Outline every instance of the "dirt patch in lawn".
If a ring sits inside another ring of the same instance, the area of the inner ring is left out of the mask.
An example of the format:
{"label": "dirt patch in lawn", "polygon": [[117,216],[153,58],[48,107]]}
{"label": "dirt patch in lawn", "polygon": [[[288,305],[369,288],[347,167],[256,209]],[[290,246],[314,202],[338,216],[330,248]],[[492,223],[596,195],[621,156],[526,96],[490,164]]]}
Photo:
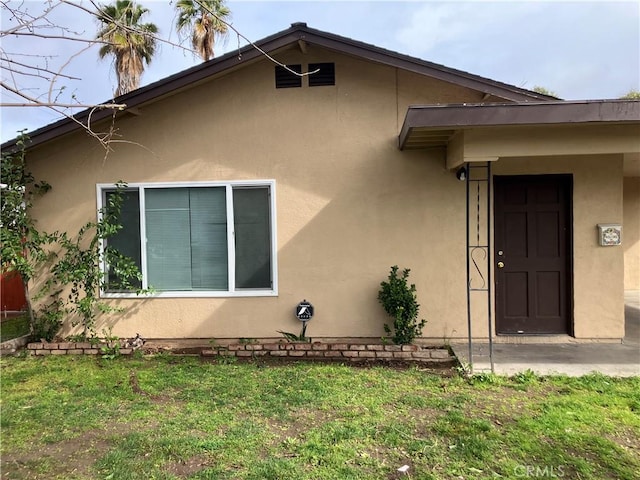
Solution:
{"label": "dirt patch in lawn", "polygon": [[198,455],[185,460],[166,464],[164,468],[166,472],[181,478],[186,478],[212,465],[211,459],[205,455]]}
{"label": "dirt patch in lawn", "polygon": [[4,452],[1,460],[2,480],[12,480],[43,478],[79,478],[90,476],[95,460],[105,454],[110,447],[107,434],[103,431],[94,430],[85,433],[75,438],[39,447],[38,451],[14,452]]}
{"label": "dirt patch in lawn", "polygon": [[526,411],[530,411],[530,405],[535,404],[542,398],[546,398],[557,393],[553,387],[549,386],[542,387],[530,388],[520,390],[505,388],[501,388],[494,390],[476,390],[472,398],[468,400],[463,408],[464,414],[470,417],[483,418],[499,426],[516,421],[522,417],[522,412]]}
{"label": "dirt patch in lawn", "polygon": [[640,456],[640,432],[637,431],[630,428],[621,427],[619,431],[614,434],[603,434],[604,437],[620,446],[624,449],[636,455]]}
{"label": "dirt patch in lawn", "polygon": [[112,439],[124,436],[135,431],[153,429],[157,427],[157,422],[153,421],[149,423],[141,424],[137,422],[111,424],[102,429],[95,429],[84,432],[73,438],[39,446],[37,450],[29,449],[17,451],[3,451],[0,461],[1,480],[17,480],[58,478],[62,479],[89,478],[95,477],[94,466],[96,461],[108,453],[113,447]]}

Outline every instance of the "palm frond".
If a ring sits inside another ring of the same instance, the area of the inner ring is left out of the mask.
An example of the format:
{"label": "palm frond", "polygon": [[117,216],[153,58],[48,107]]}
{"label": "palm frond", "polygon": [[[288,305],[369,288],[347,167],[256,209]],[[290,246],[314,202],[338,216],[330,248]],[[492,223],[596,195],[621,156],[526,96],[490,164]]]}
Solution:
{"label": "palm frond", "polygon": [[198,2],[191,0],[179,0],[176,4],[177,13],[176,28],[178,33],[191,32],[191,40],[193,48],[205,62],[214,56],[214,46],[216,37],[224,36],[228,30],[227,26],[223,20],[227,20],[230,16],[230,11],[224,4],[224,0],[202,0]]}
{"label": "palm frond", "polygon": [[155,35],[158,31],[157,25],[150,23],[140,24],[141,18],[150,11],[130,0],[118,0],[113,4],[99,6],[98,18],[102,25],[97,34],[97,38],[105,43],[99,52],[101,59],[108,55],[113,55],[118,79],[118,87],[116,93],[119,95],[138,88],[145,63],[149,64],[156,50],[157,41]]}

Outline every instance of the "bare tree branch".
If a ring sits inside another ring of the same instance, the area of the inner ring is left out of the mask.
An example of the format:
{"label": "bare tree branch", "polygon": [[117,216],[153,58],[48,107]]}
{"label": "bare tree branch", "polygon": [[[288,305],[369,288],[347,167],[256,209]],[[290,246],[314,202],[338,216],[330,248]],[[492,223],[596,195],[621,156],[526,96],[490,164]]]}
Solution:
{"label": "bare tree branch", "polygon": [[[0,3],[3,8],[11,12],[12,16],[19,24],[15,27],[6,31],[4,31],[0,37],[7,35],[15,34],[18,30],[26,28],[29,29],[31,25],[32,25],[39,20],[43,20],[48,21],[47,17],[57,5],[49,6],[51,7],[45,9],[41,15],[37,17],[33,17],[25,11],[18,10],[20,8],[13,9],[9,6],[9,2],[1,1]],[[31,19],[25,22],[25,18],[29,18]],[[21,2],[21,8],[25,3]],[[48,5],[52,5],[50,1]]]}
{"label": "bare tree branch", "polygon": [[69,57],[66,62],[62,65],[58,71],[50,81],[49,96],[49,101],[51,101],[52,94],[54,85],[58,78],[63,77],[62,72],[71,62],[74,59],[92,47],[92,45],[89,45]]}
{"label": "bare tree branch", "polygon": [[97,104],[83,104],[79,103],[67,104],[51,102],[53,103],[44,102],[38,99],[25,94],[18,90],[11,87],[3,82],[0,82],[0,87],[5,89],[25,99],[29,103],[6,103],[4,102],[0,103],[0,107],[11,107],[15,106],[26,107],[38,107],[61,108],[80,108],[84,109],[88,108],[97,109],[110,109],[123,110],[126,108],[126,104],[111,103]]}
{"label": "bare tree branch", "polygon": [[[13,102],[2,99],[0,106],[11,108],[25,108],[38,107],[47,109],[76,123],[108,149],[108,145],[115,133],[113,124],[106,132],[95,132],[92,125],[92,119],[94,111],[109,109],[115,112],[125,109],[125,104],[110,102],[95,104],[80,101],[67,101],[61,97],[65,93],[66,85],[60,85],[61,80],[82,80],[76,76],[66,74],[66,71],[74,60],[95,45],[105,45],[103,41],[76,31],[72,27],[62,24],[57,24],[51,20],[51,14],[63,7],[76,8],[95,18],[99,18],[100,7],[92,1],[93,10],[73,1],[61,0],[48,0],[34,8],[34,3],[19,3],[2,0],[0,4],[3,16],[16,24],[0,31],[0,39],[10,36],[17,38],[32,38],[62,41],[79,44],[82,48],[74,49],[61,62],[55,61],[53,56],[19,52],[14,54],[0,47],[0,65],[2,72],[0,88],[24,100]],[[28,78],[45,82],[43,86],[38,86],[31,81],[34,87],[27,89],[24,82]],[[80,110],[89,110],[82,121],[74,114]],[[43,91],[42,94],[29,94],[27,90]],[[70,96],[75,100],[75,93]]]}
{"label": "bare tree branch", "polygon": [[[81,78],[63,74],[59,71],[57,72],[50,70],[47,68],[39,67],[19,62],[8,57],[6,55],[2,49],[0,49],[0,55],[3,55],[0,59],[0,64],[4,70],[8,70],[14,73],[22,75],[37,76],[50,80],[50,78],[42,77],[40,72],[53,75],[71,80],[81,80]],[[37,74],[19,71],[14,68],[15,65],[29,69],[37,70]],[[2,62],[6,63],[2,66]]]}
{"label": "bare tree branch", "polygon": [[[112,44],[75,30],[73,25],[59,24],[52,20],[52,13],[63,13],[69,17],[67,8],[75,9],[97,20],[105,18],[117,28],[123,31],[146,36],[156,40],[163,45],[168,45],[186,52],[195,53],[193,49],[153,33],[142,31],[132,26],[122,24],[118,19],[105,17],[104,8],[95,0],[87,0],[83,3],[77,0],[46,0],[41,3],[21,1],[0,0],[3,17],[16,25],[10,25],[0,31],[0,39],[11,37],[24,39],[31,38],[66,42],[80,45],[62,59],[56,56],[27,52],[11,52],[0,46],[0,68],[2,72],[0,87],[23,101],[1,101],[0,106],[25,108],[34,107],[46,108],[76,123],[99,141],[106,149],[116,133],[113,123],[107,132],[101,133],[93,131],[91,120],[95,111],[107,109],[113,110],[113,121],[117,112],[124,109],[126,105],[113,102],[94,104],[76,99],[75,94],[70,94],[71,101],[65,98],[68,94],[67,85],[62,85],[61,80],[82,81],[77,76],[66,73],[71,63],[94,45],[103,46]],[[218,16],[199,0],[194,1],[237,35],[238,43],[242,39],[272,62],[284,68],[296,76],[306,76],[318,71],[298,73],[276,60],[250,40],[231,24]],[[73,114],[80,109],[88,110],[82,115],[83,121]],[[34,90],[35,94],[27,93]]]}
{"label": "bare tree branch", "polygon": [[319,69],[309,72],[305,72],[299,73],[290,68],[285,64],[281,63],[259,47],[253,42],[245,36],[230,23],[219,16],[199,0],[194,0],[200,7],[209,13],[219,21],[224,24],[230,29],[235,32],[237,36],[245,41],[269,60],[279,66],[296,76],[302,77],[317,73],[321,70]]}
{"label": "bare tree branch", "polygon": [[[81,127],[91,136],[100,142],[104,148],[108,149],[114,130],[113,120],[115,119],[115,114],[117,110],[123,110],[127,106],[124,104],[109,103],[97,105],[86,105],[74,104],[66,105],[58,103],[45,103],[16,90],[0,81],[0,86],[25,99],[30,104],[25,106],[34,106],[45,107],[71,120]],[[113,110],[114,114],[111,125],[108,132],[102,133],[94,131],[91,124],[91,118],[94,112],[100,109],[109,109]],[[65,108],[80,108],[91,109],[88,116],[86,124],[74,116],[63,110]],[[12,104],[0,104],[0,106],[12,106]]]}

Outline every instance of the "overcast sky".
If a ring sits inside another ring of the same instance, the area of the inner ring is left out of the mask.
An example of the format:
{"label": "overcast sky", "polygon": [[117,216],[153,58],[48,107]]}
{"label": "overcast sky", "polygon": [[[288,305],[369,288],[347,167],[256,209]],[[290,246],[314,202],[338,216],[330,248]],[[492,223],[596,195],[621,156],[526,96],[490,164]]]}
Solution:
{"label": "overcast sky", "polygon": [[[289,27],[291,23],[301,21],[312,27],[524,88],[543,86],[564,99],[590,99],[617,98],[632,90],[640,90],[640,2],[586,1],[561,2],[557,1],[449,1],[445,2],[427,1],[259,1],[231,0],[226,3],[231,10],[233,26],[253,42]],[[98,60],[98,46],[95,45],[71,60],[63,72],[80,79],[59,81],[58,86],[66,87],[58,100],[65,102],[100,103],[110,99],[116,86],[116,79],[110,60]],[[85,47],[77,43],[37,38],[3,37],[1,47],[4,54],[50,55],[49,66],[58,68]],[[33,130],[57,120],[59,116],[43,108],[6,107],[2,109],[1,124],[2,142],[13,138],[19,129]],[[165,44],[145,72],[141,83],[145,85],[197,64],[198,60],[190,54]],[[88,38],[94,37],[98,26],[89,15],[74,7],[62,6],[55,9],[51,17],[55,24],[68,27]],[[168,1],[140,1],[151,12],[144,21],[156,23],[162,36],[176,43],[180,42],[173,27],[175,20],[173,5]],[[21,89],[33,96],[45,95],[49,84],[31,79],[17,79]],[[236,49],[239,42],[232,33],[225,44],[216,48],[217,55]],[[15,24],[3,7],[1,22],[3,31]],[[17,97],[2,90],[2,102],[18,102]],[[34,13],[41,9],[42,2],[24,3]],[[19,57],[31,62],[38,57]],[[7,80],[6,72],[2,72],[3,81]]]}

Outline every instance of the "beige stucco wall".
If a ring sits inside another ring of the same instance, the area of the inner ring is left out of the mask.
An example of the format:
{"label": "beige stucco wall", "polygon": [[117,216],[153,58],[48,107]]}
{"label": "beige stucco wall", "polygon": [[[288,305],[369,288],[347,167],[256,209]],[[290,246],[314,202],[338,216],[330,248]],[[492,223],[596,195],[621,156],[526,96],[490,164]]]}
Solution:
{"label": "beige stucco wall", "polygon": [[624,177],[623,206],[623,238],[624,260],[624,286],[625,290],[640,290],[640,177]]}
{"label": "beige stucco wall", "polygon": [[[140,182],[266,179],[276,180],[277,235],[279,296],[275,297],[235,298],[180,298],[118,299],[111,302],[126,309],[124,314],[103,317],[96,329],[112,325],[114,334],[124,337],[139,333],[148,338],[197,338],[278,337],[277,330],[297,331],[301,326],[293,314],[295,305],[304,298],[315,305],[315,315],[306,333],[313,337],[380,337],[386,318],[376,298],[380,282],[387,277],[391,264],[412,269],[410,280],[416,284],[422,317],[429,320],[423,334],[437,342],[466,336],[465,184],[446,168],[444,150],[399,152],[396,139],[408,105],[444,102],[477,102],[482,93],[311,47],[306,56],[296,50],[281,53],[278,58],[285,63],[336,62],[336,87],[274,89],[273,64],[264,61],[139,109],[139,115],[123,117],[117,124],[117,134],[127,142],[114,144],[110,153],[84,134],[73,135],[34,150],[28,157],[37,178],[49,181],[53,188],[36,206],[35,213],[42,229],[74,231],[96,216],[96,184],[119,181]],[[579,338],[621,338],[622,249],[596,247],[595,223],[622,221],[621,162],[617,157],[588,156],[584,157],[500,159],[494,167],[497,174],[574,173],[575,333]],[[485,322],[476,324],[476,336],[486,336]]]}
{"label": "beige stucco wall", "polygon": [[[451,169],[457,168],[465,162],[494,161],[500,158],[519,156],[526,152],[527,156],[589,155],[598,154],[603,155],[633,152],[634,159],[640,149],[640,130],[637,124],[623,124],[556,124],[482,127],[470,128],[459,131],[452,137],[447,153],[447,166]],[[627,165],[640,164],[640,159],[636,160],[626,159]]]}
{"label": "beige stucco wall", "polygon": [[54,188],[36,210],[42,228],[74,231],[85,221],[95,218],[97,183],[110,182],[276,179],[279,294],[276,298],[119,299],[113,303],[127,308],[127,314],[111,317],[114,335],[129,336],[138,332],[149,338],[190,337],[278,337],[277,330],[298,331],[300,324],[293,314],[295,305],[304,298],[314,303],[316,313],[307,330],[312,337],[380,337],[386,318],[375,297],[392,264],[412,269],[411,280],[416,283],[423,316],[429,321],[424,334],[438,338],[464,334],[465,311],[464,250],[464,185],[445,169],[443,152],[401,152],[396,148],[400,119],[409,103],[428,103],[454,95],[462,101],[478,100],[478,93],[382,67],[325,52],[303,54],[293,51],[279,57],[286,63],[336,61],[336,87],[274,89],[272,64],[266,61],[140,109],[141,115],[118,121],[118,134],[132,143],[115,144],[108,156],[96,142],[79,134],[34,152],[31,159],[36,176],[48,180]]}

